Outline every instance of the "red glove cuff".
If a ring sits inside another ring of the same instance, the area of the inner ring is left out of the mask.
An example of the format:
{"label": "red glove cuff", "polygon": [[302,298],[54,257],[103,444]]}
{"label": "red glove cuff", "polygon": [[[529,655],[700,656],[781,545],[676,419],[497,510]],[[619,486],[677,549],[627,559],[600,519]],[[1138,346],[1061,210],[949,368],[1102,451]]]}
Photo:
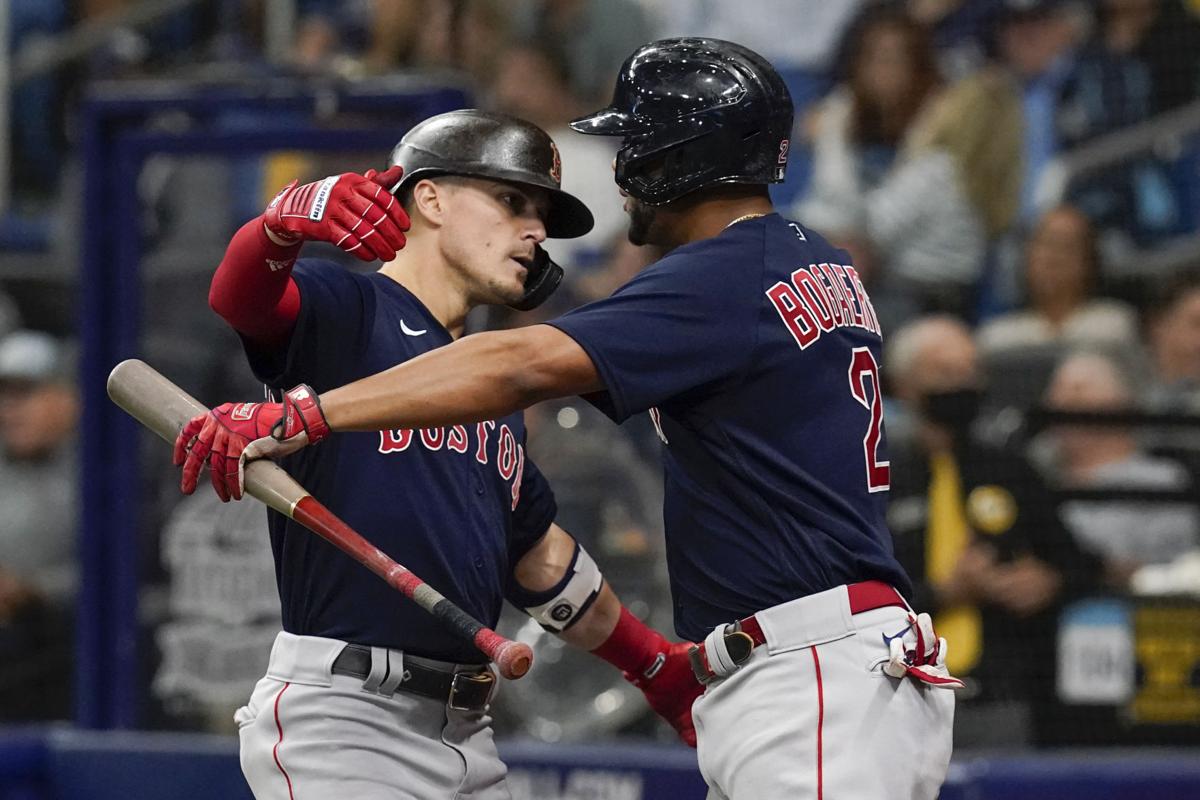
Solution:
{"label": "red glove cuff", "polygon": [[[294,179],[280,191],[272,200],[262,215],[265,227],[275,236],[286,242],[298,242],[303,238],[288,230],[282,221],[281,216],[286,211],[293,216],[297,216],[296,199],[293,195],[293,190],[298,186],[298,180]],[[308,213],[307,209],[300,209],[300,216],[304,216]],[[301,201],[306,200],[311,193],[307,191]]]}
{"label": "red glove cuff", "polygon": [[622,606],[618,622],[610,636],[591,652],[629,674],[631,680],[651,678],[661,665],[663,655],[671,645],[661,634],[645,625],[626,608]]}
{"label": "red glove cuff", "polygon": [[317,393],[307,385],[301,384],[286,392],[284,398],[284,415],[281,421],[283,429],[279,439],[286,440],[302,432],[307,433],[309,444],[315,444],[330,435],[330,428],[323,414]]}

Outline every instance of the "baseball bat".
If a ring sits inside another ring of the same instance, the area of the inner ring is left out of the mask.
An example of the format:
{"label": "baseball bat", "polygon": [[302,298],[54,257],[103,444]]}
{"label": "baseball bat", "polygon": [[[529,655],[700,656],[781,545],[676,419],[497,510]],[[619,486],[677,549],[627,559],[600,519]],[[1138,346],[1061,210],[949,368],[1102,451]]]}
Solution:
{"label": "baseball bat", "polygon": [[[508,640],[473,618],[409,570],[378,549],[314,498],[276,463],[266,460],[255,460],[246,465],[244,475],[245,491],[268,506],[303,525],[361,563],[437,619],[450,630],[468,640],[497,667],[501,675],[508,679],[519,679],[530,669],[533,656],[529,645]],[[164,440],[173,443],[186,422],[208,409],[142,360],[130,359],[120,363],[112,370],[107,383],[108,394],[115,403]]]}

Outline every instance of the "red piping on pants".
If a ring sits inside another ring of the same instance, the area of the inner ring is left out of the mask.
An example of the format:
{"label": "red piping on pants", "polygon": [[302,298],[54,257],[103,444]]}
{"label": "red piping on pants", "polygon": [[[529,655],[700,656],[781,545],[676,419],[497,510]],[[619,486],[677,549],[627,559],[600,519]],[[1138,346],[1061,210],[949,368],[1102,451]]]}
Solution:
{"label": "red piping on pants", "polygon": [[282,695],[291,684],[286,682],[275,698],[274,707],[274,716],[279,736],[278,740],[273,749],[273,755],[276,766],[284,777],[287,783],[288,789],[288,795],[290,800],[294,800],[294,796],[290,777],[285,769],[282,765],[278,753],[279,747],[283,740],[283,730],[279,714],[279,706]]}
{"label": "red piping on pants", "polygon": [[823,696],[823,688],[820,664],[816,646],[812,646],[811,650],[814,663],[818,700],[818,722],[816,732],[817,769],[817,800],[823,800],[823,745],[822,736],[824,707]]}

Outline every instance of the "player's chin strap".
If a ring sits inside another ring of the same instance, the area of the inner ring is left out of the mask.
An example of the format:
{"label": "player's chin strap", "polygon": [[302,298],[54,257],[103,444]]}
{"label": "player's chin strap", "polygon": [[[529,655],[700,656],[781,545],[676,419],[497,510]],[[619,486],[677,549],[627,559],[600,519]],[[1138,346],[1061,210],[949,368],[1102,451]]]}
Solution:
{"label": "player's chin strap", "polygon": [[536,245],[534,257],[525,280],[525,293],[521,300],[511,304],[510,307],[522,311],[529,311],[541,305],[556,291],[563,278],[563,269],[553,261],[541,246]]}

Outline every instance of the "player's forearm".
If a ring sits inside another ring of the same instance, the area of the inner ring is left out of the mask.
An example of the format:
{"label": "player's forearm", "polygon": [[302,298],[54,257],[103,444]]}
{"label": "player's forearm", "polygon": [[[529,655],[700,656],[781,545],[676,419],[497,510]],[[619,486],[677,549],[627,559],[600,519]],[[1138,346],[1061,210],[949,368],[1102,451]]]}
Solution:
{"label": "player's forearm", "polygon": [[[578,547],[574,538],[556,524],[551,524],[545,535],[518,561],[512,573],[516,584],[529,594],[553,592],[563,583],[576,561]],[[570,644],[591,651],[608,639],[616,625],[621,613],[620,602],[607,583],[603,582],[596,597],[569,627],[558,635]]]}
{"label": "player's forearm", "polygon": [[598,597],[574,625],[558,635],[565,641],[587,651],[593,651],[609,639],[620,617],[622,607],[618,597],[606,581]]}
{"label": "player's forearm", "polygon": [[298,255],[299,246],[285,246],[271,240],[264,228],[261,217],[255,217],[235,233],[212,280],[209,296],[209,306],[232,327],[259,345],[272,345],[285,341],[293,328],[299,312],[299,291],[291,276],[291,270]]}
{"label": "player's forearm", "polygon": [[[519,585],[529,592],[544,592],[561,583],[575,556],[576,544],[572,537],[556,525],[552,525],[543,539],[520,560],[514,570],[514,577]],[[621,602],[605,580],[596,598],[570,626],[557,635],[570,644],[592,652],[609,639],[621,616]]]}
{"label": "player's forearm", "polygon": [[332,430],[374,430],[428,427],[493,419],[527,407],[545,399],[594,392],[602,388],[594,366],[582,349],[564,333],[543,324],[520,329],[477,334],[430,352],[388,370],[325,393],[320,398],[322,411]]}

